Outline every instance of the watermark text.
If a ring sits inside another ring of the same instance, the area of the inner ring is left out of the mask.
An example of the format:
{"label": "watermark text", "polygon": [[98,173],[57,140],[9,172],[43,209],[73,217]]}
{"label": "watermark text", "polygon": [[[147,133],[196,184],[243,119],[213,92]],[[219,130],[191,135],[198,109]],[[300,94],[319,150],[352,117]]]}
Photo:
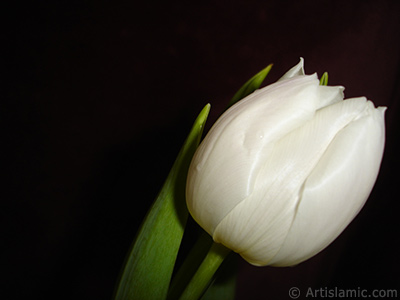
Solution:
{"label": "watermark text", "polygon": [[395,289],[376,289],[370,290],[363,288],[358,287],[351,289],[346,289],[335,287],[330,288],[326,287],[316,288],[312,288],[310,287],[302,291],[296,287],[291,287],[289,290],[289,297],[292,299],[297,299],[301,296],[307,298],[318,298],[316,299],[325,298],[387,298],[398,298],[398,291]]}

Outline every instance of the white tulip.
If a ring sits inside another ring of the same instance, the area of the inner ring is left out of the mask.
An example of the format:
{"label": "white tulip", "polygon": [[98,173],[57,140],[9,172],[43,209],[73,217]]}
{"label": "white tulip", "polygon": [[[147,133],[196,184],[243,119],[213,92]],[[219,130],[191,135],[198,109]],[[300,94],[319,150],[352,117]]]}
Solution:
{"label": "white tulip", "polygon": [[372,102],[363,97],[343,100],[343,87],[321,86],[316,74],[304,75],[302,58],[300,63],[289,71],[277,82],[254,92],[227,110],[217,121],[206,136],[193,157],[188,175],[186,195],[188,208],[192,216],[213,238],[215,242],[220,243],[238,253],[251,264],[262,266],[266,265],[283,266],[295,265],[315,255],[329,245],[355,217],[366,202],[378,175],[385,142],[384,107],[375,108]]}

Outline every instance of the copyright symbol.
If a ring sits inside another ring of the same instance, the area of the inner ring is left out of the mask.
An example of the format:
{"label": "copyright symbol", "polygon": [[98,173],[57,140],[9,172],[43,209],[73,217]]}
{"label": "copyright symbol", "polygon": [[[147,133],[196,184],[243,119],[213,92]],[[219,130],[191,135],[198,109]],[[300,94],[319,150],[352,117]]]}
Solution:
{"label": "copyright symbol", "polygon": [[295,299],[299,298],[300,294],[300,289],[296,287],[293,287],[289,289],[289,296],[291,299]]}

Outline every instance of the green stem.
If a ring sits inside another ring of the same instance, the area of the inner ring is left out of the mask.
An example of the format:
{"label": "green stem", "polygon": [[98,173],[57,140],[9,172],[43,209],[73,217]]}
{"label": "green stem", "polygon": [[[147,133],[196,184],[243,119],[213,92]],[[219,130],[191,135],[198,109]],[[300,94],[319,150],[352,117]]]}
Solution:
{"label": "green stem", "polygon": [[200,266],[189,283],[186,287],[183,293],[179,299],[182,300],[188,300],[199,299],[204,293],[211,282],[215,272],[217,271],[219,267],[226,257],[230,252],[230,250],[221,244],[213,243],[208,253]]}
{"label": "green stem", "polygon": [[198,239],[186,257],[181,266],[176,273],[173,278],[168,292],[167,300],[174,300],[178,299],[183,292],[186,287],[206,256],[210,249],[213,243],[211,236],[206,232],[202,230],[202,231]]}

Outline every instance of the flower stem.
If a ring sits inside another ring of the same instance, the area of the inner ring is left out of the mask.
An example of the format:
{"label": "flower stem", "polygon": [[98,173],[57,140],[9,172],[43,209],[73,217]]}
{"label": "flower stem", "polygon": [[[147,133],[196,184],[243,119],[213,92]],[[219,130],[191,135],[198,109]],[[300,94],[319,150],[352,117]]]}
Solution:
{"label": "flower stem", "polygon": [[201,264],[209,251],[213,243],[211,236],[205,231],[201,231],[201,234],[189,253],[187,255],[185,259],[173,278],[169,288],[167,300],[177,300],[182,293]]}
{"label": "flower stem", "polygon": [[200,266],[189,283],[186,287],[179,300],[188,300],[199,299],[204,293],[211,282],[215,273],[228,254],[229,254],[230,250],[221,244],[213,243],[208,253]]}

